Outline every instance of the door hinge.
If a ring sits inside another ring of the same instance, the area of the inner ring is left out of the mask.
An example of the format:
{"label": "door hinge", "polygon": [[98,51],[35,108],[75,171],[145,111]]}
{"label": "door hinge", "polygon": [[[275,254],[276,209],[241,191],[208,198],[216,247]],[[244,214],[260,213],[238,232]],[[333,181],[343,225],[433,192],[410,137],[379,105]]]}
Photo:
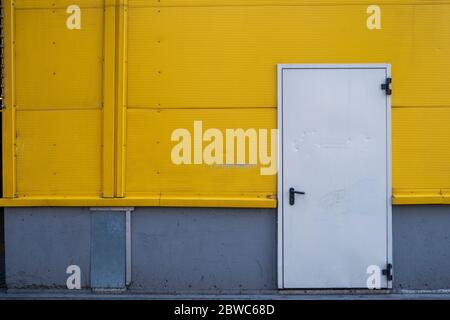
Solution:
{"label": "door hinge", "polygon": [[388,281],[392,281],[393,280],[392,269],[393,267],[391,263],[388,263],[386,267],[387,268],[382,270],[382,275],[386,276]]}
{"label": "door hinge", "polygon": [[381,85],[381,89],[386,91],[386,95],[391,95],[392,93],[391,85],[392,81],[392,78],[386,78],[386,82],[385,83]]}

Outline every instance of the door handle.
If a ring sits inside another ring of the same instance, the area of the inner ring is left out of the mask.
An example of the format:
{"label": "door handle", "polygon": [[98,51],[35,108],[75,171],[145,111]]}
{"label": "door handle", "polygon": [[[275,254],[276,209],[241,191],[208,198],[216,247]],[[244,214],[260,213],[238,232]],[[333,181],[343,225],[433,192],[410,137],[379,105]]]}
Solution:
{"label": "door handle", "polygon": [[305,195],[305,192],[301,191],[297,191],[293,188],[290,188],[289,191],[289,203],[291,206],[295,204],[295,194]]}

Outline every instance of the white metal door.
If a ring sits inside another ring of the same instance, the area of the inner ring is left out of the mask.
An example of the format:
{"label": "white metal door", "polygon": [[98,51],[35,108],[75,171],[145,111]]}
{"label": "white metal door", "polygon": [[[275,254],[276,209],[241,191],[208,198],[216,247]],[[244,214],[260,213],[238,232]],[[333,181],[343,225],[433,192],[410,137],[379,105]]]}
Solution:
{"label": "white metal door", "polygon": [[[279,65],[279,122],[280,136],[279,209],[279,288],[367,288],[368,267],[384,269],[391,263],[391,246],[390,97],[381,86],[390,76],[390,65]],[[390,288],[391,282],[383,274],[380,278],[382,288]],[[290,203],[291,188],[306,194],[294,194],[294,204]]]}

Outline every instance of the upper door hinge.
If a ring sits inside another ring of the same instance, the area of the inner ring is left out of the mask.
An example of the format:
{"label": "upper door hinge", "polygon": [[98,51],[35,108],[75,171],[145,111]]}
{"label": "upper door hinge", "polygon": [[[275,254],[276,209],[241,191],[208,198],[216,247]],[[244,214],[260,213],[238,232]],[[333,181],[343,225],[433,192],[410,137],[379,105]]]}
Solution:
{"label": "upper door hinge", "polygon": [[393,267],[391,263],[388,263],[385,270],[384,268],[382,271],[382,273],[385,277],[386,276],[388,281],[392,281],[393,279],[392,271]]}
{"label": "upper door hinge", "polygon": [[386,95],[391,95],[392,93],[391,85],[392,81],[392,78],[386,78],[386,82],[385,83],[381,85],[381,89],[386,91]]}

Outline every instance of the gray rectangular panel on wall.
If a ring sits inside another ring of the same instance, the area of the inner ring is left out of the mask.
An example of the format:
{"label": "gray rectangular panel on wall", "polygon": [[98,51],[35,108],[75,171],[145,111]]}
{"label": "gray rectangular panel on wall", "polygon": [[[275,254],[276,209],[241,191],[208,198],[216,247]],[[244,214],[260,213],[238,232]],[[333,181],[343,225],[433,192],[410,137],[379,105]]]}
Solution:
{"label": "gray rectangular panel on wall", "polygon": [[113,289],[125,287],[126,261],[126,255],[125,250],[126,246],[125,233],[125,212],[93,211],[91,218],[92,223],[91,262],[91,288]]}

